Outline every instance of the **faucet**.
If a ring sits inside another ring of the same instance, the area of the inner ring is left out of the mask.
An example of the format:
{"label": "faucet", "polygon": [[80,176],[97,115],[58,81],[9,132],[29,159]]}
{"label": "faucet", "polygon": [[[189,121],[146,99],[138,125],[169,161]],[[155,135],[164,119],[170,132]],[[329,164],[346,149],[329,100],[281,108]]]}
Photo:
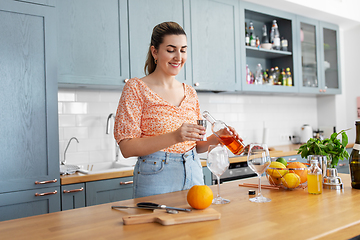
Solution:
{"label": "faucet", "polygon": [[61,165],[65,165],[66,163],[66,153],[71,141],[73,140],[73,139],[77,141],[77,143],[79,143],[78,139],[76,137],[72,137],[72,139],[71,137],[65,149],[64,154],[64,158],[62,162],[61,161]]}
{"label": "faucet", "polygon": [[[115,115],[112,113],[110,113],[107,119],[106,130],[106,134],[110,134],[110,120],[113,119],[115,123]],[[115,139],[115,161],[118,161],[119,159],[119,153],[120,149],[118,144]]]}

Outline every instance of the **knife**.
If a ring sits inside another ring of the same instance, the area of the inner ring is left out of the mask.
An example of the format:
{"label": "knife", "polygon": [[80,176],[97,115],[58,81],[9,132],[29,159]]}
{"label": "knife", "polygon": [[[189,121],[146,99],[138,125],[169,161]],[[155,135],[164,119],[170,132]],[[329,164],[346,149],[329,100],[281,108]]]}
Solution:
{"label": "knife", "polygon": [[137,207],[123,206],[111,206],[112,209],[119,208],[127,208],[125,209],[130,208],[141,209],[150,210],[154,210],[154,208],[141,207]]}
{"label": "knife", "polygon": [[158,209],[168,209],[172,210],[183,211],[190,212],[191,210],[192,209],[180,208],[175,207],[171,207],[164,205],[158,204],[150,202],[139,202],[141,203],[137,203],[137,207],[145,208]]}

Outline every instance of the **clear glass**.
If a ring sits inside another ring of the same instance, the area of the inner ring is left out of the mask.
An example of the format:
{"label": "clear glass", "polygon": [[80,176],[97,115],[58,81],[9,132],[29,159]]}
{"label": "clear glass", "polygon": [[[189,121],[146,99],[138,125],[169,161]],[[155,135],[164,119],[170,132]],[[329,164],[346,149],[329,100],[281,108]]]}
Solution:
{"label": "clear glass", "polygon": [[337,38],[336,31],[331,29],[323,28],[324,50],[324,60],[325,82],[325,88],[339,89],[339,81],[338,76],[339,78],[338,69],[338,65],[337,44]]}
{"label": "clear glass", "polygon": [[316,37],[316,30],[315,26],[305,23],[301,23],[301,55],[302,65],[303,87],[311,87],[318,88],[317,58]]}
{"label": "clear glass", "polygon": [[248,199],[251,201],[254,202],[269,202],[272,200],[271,199],[264,197],[261,192],[261,176],[269,166],[271,161],[267,145],[265,144],[261,144],[253,143],[255,144],[250,144],[248,153],[247,162],[249,167],[257,174],[259,179],[258,188],[258,193],[256,197]]}
{"label": "clear glass", "polygon": [[313,194],[322,194],[323,184],[322,172],[318,165],[320,165],[319,164],[318,160],[311,160],[311,165],[308,169],[307,173],[308,191],[308,193]]}
{"label": "clear glass", "polygon": [[220,144],[216,145],[210,145],[208,149],[207,160],[207,166],[212,173],[217,177],[218,188],[218,192],[216,197],[213,199],[212,203],[215,204],[225,204],[230,202],[230,200],[222,198],[220,195],[220,176],[228,169],[230,162],[229,164],[229,159],[226,147]]}

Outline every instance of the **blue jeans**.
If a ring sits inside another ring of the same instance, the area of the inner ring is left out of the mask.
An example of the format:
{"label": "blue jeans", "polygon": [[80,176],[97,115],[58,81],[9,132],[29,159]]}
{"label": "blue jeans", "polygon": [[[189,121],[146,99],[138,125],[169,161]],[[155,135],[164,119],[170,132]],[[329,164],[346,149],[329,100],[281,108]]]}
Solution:
{"label": "blue jeans", "polygon": [[204,185],[202,167],[196,151],[195,148],[183,154],[175,153],[171,153],[160,151],[154,153],[146,156],[139,157],[134,169],[134,187],[133,196],[135,198],[166,193],[188,189],[195,185]]}

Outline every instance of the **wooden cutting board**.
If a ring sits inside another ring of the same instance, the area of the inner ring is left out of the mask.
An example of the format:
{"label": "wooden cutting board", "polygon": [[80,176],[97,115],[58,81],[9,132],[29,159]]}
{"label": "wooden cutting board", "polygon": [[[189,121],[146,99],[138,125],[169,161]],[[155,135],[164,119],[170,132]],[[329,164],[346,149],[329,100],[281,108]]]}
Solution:
{"label": "wooden cutting board", "polygon": [[190,212],[186,212],[180,211],[176,214],[172,214],[168,213],[164,210],[154,210],[154,212],[150,214],[143,214],[131,215],[123,217],[123,222],[125,225],[145,223],[150,223],[155,222],[159,223],[163,225],[172,225],[186,223],[205,221],[212,220],[216,220],[220,219],[221,214],[215,210],[209,207],[203,210],[193,210]]}

